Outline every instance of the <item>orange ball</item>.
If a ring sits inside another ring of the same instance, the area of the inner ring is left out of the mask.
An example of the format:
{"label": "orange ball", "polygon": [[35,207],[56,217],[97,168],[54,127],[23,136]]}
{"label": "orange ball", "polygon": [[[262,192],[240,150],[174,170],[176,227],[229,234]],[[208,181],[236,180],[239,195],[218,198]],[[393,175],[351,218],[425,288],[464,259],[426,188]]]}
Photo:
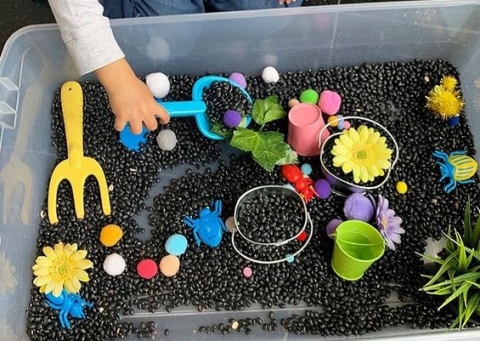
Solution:
{"label": "orange ball", "polygon": [[338,121],[337,117],[333,115],[328,118],[327,123],[329,123],[331,127],[337,127],[338,125]]}
{"label": "orange ball", "polygon": [[299,100],[294,98],[293,98],[289,100],[288,105],[291,108],[295,106],[296,105],[300,104]]}
{"label": "orange ball", "polygon": [[180,261],[178,257],[171,255],[166,255],[161,259],[159,264],[159,268],[163,275],[167,277],[171,277],[175,275],[179,270],[180,265]]}
{"label": "orange ball", "polygon": [[123,232],[121,228],[117,225],[113,224],[109,224],[102,228],[100,235],[100,240],[103,245],[107,247],[111,247],[115,245],[119,242],[123,235]]}

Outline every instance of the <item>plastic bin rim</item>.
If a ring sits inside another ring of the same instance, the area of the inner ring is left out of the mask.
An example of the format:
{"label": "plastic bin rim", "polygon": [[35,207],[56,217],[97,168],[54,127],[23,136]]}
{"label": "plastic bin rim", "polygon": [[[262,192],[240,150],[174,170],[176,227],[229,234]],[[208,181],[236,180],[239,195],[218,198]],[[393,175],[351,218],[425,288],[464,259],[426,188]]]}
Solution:
{"label": "plastic bin rim", "polygon": [[[372,3],[336,4],[317,6],[306,6],[293,8],[286,11],[282,9],[253,10],[243,11],[191,14],[151,17],[111,19],[111,27],[124,26],[125,24],[134,25],[140,25],[156,23],[163,23],[192,21],[219,20],[231,20],[249,18],[254,14],[258,17],[281,16],[289,16],[293,14],[313,14],[367,11],[379,11],[396,9],[442,7],[456,7],[472,5],[480,5],[480,0],[418,0],[414,1],[407,1]],[[15,31],[7,40],[0,54],[0,78],[4,65],[4,61],[11,46],[18,37],[27,32],[39,30],[58,30],[58,26],[55,22],[48,24],[38,24],[25,26]]]}

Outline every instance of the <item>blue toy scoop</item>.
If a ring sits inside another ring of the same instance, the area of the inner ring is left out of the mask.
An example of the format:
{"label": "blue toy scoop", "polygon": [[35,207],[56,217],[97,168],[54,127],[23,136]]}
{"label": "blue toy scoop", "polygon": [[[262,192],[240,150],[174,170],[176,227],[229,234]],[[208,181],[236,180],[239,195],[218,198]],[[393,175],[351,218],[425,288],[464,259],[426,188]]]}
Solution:
{"label": "blue toy scoop", "polygon": [[[172,118],[189,117],[194,117],[198,128],[203,135],[208,138],[214,140],[223,140],[224,137],[215,133],[211,132],[211,125],[206,113],[207,107],[203,99],[203,91],[215,82],[226,82],[239,89],[245,96],[250,103],[254,104],[248,92],[233,81],[227,78],[219,76],[203,76],[194,83],[192,90],[192,101],[179,101],[165,102],[156,98],[157,102],[162,105]],[[120,140],[128,149],[139,150],[139,142],[146,142],[146,131],[145,127],[140,135],[134,135],[130,130],[129,124],[124,129],[120,134]],[[246,119],[245,127],[249,125],[251,121],[251,116],[247,114]]]}

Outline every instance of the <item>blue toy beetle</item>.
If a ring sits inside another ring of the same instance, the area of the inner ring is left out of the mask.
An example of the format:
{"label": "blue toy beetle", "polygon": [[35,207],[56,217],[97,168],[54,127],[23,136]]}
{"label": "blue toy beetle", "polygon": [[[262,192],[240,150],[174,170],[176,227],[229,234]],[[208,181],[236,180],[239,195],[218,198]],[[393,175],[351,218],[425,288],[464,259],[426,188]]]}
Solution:
{"label": "blue toy beetle", "polygon": [[218,199],[215,203],[215,210],[211,211],[209,207],[200,210],[198,219],[194,219],[188,216],[185,216],[184,223],[193,229],[193,234],[198,246],[203,242],[210,247],[214,248],[218,246],[222,239],[223,230],[228,231],[224,223],[220,217],[222,209],[222,202]]}
{"label": "blue toy beetle", "polygon": [[75,318],[84,319],[85,315],[83,311],[84,306],[92,308],[93,304],[89,303],[82,299],[79,295],[75,294],[70,294],[64,289],[59,297],[55,297],[52,292],[45,295],[47,300],[50,307],[54,309],[59,310],[59,319],[62,327],[64,328],[71,329],[70,323],[68,319],[68,314]]}
{"label": "blue toy beetle", "polygon": [[477,162],[472,158],[466,154],[466,151],[454,151],[448,154],[442,151],[434,151],[433,156],[442,160],[442,162],[436,162],[440,167],[442,177],[441,175],[440,181],[446,178],[449,178],[449,183],[444,186],[444,190],[449,193],[457,187],[457,183],[462,184],[472,183],[475,181],[470,178],[476,174],[478,166]]}

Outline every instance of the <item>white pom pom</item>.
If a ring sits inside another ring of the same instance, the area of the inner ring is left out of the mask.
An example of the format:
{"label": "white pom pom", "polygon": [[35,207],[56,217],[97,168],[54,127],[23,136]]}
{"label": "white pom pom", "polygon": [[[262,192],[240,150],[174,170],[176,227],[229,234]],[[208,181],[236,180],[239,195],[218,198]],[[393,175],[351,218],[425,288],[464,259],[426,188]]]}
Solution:
{"label": "white pom pom", "polygon": [[277,70],[273,67],[269,66],[270,67],[267,67],[263,70],[262,75],[263,80],[267,83],[275,83],[279,81],[279,74]]}
{"label": "white pom pom", "polygon": [[169,92],[170,88],[170,83],[168,78],[164,73],[159,72],[157,73],[153,73],[146,76],[146,84],[154,97],[159,98],[163,98],[167,96]]}
{"label": "white pom pom", "polygon": [[117,276],[123,273],[126,267],[126,264],[124,258],[120,255],[116,253],[114,253],[107,256],[104,261],[103,266],[104,271],[111,276]]}
{"label": "white pom pom", "polygon": [[164,129],[159,132],[156,139],[159,146],[162,150],[165,150],[169,151],[174,149],[176,145],[177,141],[176,135],[173,131],[168,129]]}

